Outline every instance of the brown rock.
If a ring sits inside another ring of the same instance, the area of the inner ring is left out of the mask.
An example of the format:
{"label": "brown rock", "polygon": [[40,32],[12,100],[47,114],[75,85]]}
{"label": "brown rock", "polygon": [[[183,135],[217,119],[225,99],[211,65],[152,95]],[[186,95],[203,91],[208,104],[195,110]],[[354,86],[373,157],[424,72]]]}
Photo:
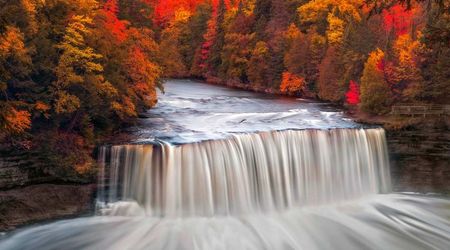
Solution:
{"label": "brown rock", "polygon": [[94,199],[95,185],[63,185],[43,184],[41,185],[35,185],[22,188],[5,191],[0,191],[0,231],[11,230],[18,226],[36,222],[73,216],[93,212],[94,206]]}

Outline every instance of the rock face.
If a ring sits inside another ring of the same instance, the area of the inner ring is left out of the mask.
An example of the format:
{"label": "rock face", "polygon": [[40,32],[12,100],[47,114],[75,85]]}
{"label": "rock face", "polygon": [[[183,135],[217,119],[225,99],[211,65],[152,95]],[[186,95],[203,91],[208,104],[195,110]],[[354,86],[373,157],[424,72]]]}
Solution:
{"label": "rock face", "polygon": [[78,183],[82,183],[80,178],[79,180],[74,178],[70,179],[54,171],[56,168],[46,164],[46,160],[40,158],[40,156],[33,152],[17,149],[2,145],[0,145],[0,190],[5,190],[44,183],[68,182]]}
{"label": "rock face", "polygon": [[3,154],[0,158],[0,190],[10,189],[16,187],[18,187],[30,184],[34,182],[45,182],[49,177],[42,173],[37,173],[39,166],[36,166],[36,162],[29,158],[29,156],[25,154],[22,155],[20,152],[11,152],[0,146],[0,152]]}
{"label": "rock face", "polygon": [[67,185],[41,184],[0,192],[0,231],[4,231],[13,229],[18,226],[35,222],[53,219],[68,217],[76,215],[85,214],[93,211],[94,201],[93,203],[95,186],[91,185],[81,185],[83,186]]}
{"label": "rock face", "polygon": [[72,182],[69,184],[48,171],[42,160],[38,156],[18,150],[11,151],[8,147],[0,146],[0,232],[13,229],[18,226],[30,223],[73,216],[91,212],[93,211],[94,201],[95,185],[84,184],[89,181],[81,182]]}
{"label": "rock face", "polygon": [[402,191],[429,193],[428,192],[450,194],[450,133],[449,124],[445,122],[440,124],[432,123],[423,123],[407,127],[399,130],[387,129],[387,133],[389,150],[391,160],[392,176],[394,191]]}

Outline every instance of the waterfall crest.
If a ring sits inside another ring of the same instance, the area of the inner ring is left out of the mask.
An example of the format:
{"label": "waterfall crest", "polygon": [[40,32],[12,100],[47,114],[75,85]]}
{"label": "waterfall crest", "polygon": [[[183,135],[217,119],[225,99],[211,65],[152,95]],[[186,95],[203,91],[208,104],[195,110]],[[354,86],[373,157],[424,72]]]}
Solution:
{"label": "waterfall crest", "polygon": [[[373,194],[388,192],[390,187],[388,160],[384,129],[337,129],[335,130],[311,130],[268,132],[251,134],[237,134],[228,139],[181,145],[172,145],[164,143],[157,145],[128,145],[105,147],[100,150],[100,162],[107,163],[100,176],[102,183],[99,196],[104,202],[135,201],[147,216],[172,216],[176,217],[197,216],[231,215],[262,211],[280,210],[298,206],[326,204],[354,199]],[[129,209],[119,209],[112,213],[121,215],[131,213]]]}

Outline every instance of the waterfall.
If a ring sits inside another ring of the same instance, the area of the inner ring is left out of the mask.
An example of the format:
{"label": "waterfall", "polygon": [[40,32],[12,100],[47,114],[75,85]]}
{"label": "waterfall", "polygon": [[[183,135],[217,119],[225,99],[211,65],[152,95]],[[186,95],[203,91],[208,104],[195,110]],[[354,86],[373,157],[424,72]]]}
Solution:
{"label": "waterfall", "polygon": [[99,151],[99,216],[65,220],[21,231],[0,243],[0,249],[143,249],[159,249],[164,250],[195,249],[199,250],[214,249],[310,249],[314,250],[359,249],[447,249],[450,244],[450,200],[427,196],[390,193],[389,172],[385,135],[383,129],[335,129],[268,132],[247,134],[236,134],[225,139],[178,145],[161,142],[154,145],[129,145],[102,147]]}
{"label": "waterfall", "polygon": [[[182,145],[172,145],[164,142],[154,145],[128,145],[104,147],[100,150],[100,165],[107,166],[100,171],[100,187],[99,198],[103,203],[129,202],[142,209],[141,213],[151,216],[171,216],[175,217],[198,216],[231,215],[286,209],[296,206],[319,205],[350,200],[374,194],[388,192],[390,187],[389,167],[384,129],[336,129],[334,130],[311,130],[267,132],[250,134],[237,134],[227,139],[201,142]],[[117,203],[121,209],[116,209],[113,213],[125,214],[134,213],[127,209],[123,209],[124,203]]]}

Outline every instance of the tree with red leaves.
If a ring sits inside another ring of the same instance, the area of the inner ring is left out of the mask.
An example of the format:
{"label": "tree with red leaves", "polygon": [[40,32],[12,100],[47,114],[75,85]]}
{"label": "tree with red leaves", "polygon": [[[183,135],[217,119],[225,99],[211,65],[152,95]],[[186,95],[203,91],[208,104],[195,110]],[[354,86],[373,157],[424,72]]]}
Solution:
{"label": "tree with red leaves", "polygon": [[351,80],[349,85],[349,89],[346,94],[346,103],[352,106],[357,106],[360,102],[360,91],[358,83],[355,81]]}
{"label": "tree with red leaves", "polygon": [[392,7],[383,11],[384,28],[388,32],[393,32],[397,36],[405,34],[411,29],[413,22],[413,10],[407,10],[404,6],[396,5]]}
{"label": "tree with red leaves", "polygon": [[154,11],[154,22],[159,25],[164,26],[173,19],[176,12],[180,10],[188,11],[192,13],[200,3],[205,2],[205,0],[157,0],[155,4]]}
{"label": "tree with red leaves", "polygon": [[107,0],[104,5],[103,8],[103,12],[105,17],[104,24],[106,29],[110,31],[113,36],[119,43],[124,41],[127,37],[126,28],[127,30],[126,23],[123,21],[119,20],[117,16],[119,12],[118,1],[116,0]]}

